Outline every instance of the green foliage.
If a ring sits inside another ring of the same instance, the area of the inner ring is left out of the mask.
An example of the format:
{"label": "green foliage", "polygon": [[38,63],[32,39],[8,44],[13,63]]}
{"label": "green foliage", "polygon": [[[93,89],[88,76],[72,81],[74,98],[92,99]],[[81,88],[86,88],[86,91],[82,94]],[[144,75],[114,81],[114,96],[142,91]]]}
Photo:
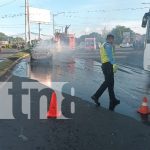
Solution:
{"label": "green foliage", "polygon": [[22,58],[26,56],[29,56],[29,53],[24,51],[25,52],[19,52],[8,57],[9,60],[16,60],[20,58]]}
{"label": "green foliage", "polygon": [[0,33],[0,41],[7,41],[8,40],[8,36],[1,32]]}
{"label": "green foliage", "polygon": [[0,71],[6,70],[6,69],[10,67],[10,66],[13,62],[10,60],[5,60],[7,61],[0,62]]}
{"label": "green foliage", "polygon": [[15,43],[23,43],[24,41],[24,39],[19,37],[14,38],[6,35],[4,33],[0,32],[0,41],[7,41]]}
{"label": "green foliage", "polygon": [[129,28],[127,28],[123,26],[117,26],[113,29],[112,29],[111,33],[115,36],[115,43],[118,44],[118,45],[122,43],[123,39],[123,32],[130,32],[131,33],[131,37],[134,37],[135,34],[134,31],[133,31]]}
{"label": "green foliage", "polygon": [[[119,44],[118,45],[122,43],[123,39],[123,33],[126,32],[130,32],[131,34],[131,39],[133,38],[135,34],[134,31],[133,31],[129,28],[122,26],[117,26],[109,33],[112,33],[115,37],[115,44]],[[80,43],[85,41],[85,38],[94,38],[94,37],[96,38],[96,42],[99,43],[99,42],[102,43],[104,42],[106,37],[102,37],[102,35],[98,33],[94,32],[92,33],[91,33],[87,35],[83,35],[78,38],[77,39],[77,44],[81,44]]]}
{"label": "green foliage", "polygon": [[77,43],[80,44],[80,43],[85,41],[85,38],[96,38],[96,41],[97,43],[102,42],[100,43],[104,42],[104,39],[101,35],[101,34],[94,32],[91,33],[87,35],[83,35],[78,38],[77,39]]}
{"label": "green foliage", "polygon": [[14,43],[23,43],[24,41],[24,39],[19,37],[15,37],[17,38],[13,38],[12,41]]}

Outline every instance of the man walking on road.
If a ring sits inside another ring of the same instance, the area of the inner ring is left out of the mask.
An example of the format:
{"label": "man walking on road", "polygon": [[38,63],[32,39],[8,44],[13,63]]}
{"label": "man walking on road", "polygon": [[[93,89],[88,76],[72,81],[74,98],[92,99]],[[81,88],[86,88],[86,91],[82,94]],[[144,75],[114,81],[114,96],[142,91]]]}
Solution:
{"label": "man walking on road", "polygon": [[113,111],[116,105],[120,104],[120,101],[116,99],[114,91],[114,74],[117,70],[117,65],[115,64],[114,51],[114,45],[113,47],[114,40],[114,36],[111,34],[110,33],[107,37],[106,42],[102,45],[100,49],[100,53],[102,65],[102,69],[105,79],[105,80],[98,90],[97,91],[91,98],[93,99],[96,104],[96,105],[100,106],[100,102],[98,101],[101,96],[108,87],[109,96],[110,100],[109,110]]}

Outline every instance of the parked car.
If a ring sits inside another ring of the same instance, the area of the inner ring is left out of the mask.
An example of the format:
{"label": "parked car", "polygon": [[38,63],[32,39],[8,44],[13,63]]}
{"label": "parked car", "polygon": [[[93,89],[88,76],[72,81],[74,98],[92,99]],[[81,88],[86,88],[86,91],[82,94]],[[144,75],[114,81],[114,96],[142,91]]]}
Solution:
{"label": "parked car", "polygon": [[120,44],[120,47],[123,48],[132,48],[133,46],[133,44],[125,43]]}

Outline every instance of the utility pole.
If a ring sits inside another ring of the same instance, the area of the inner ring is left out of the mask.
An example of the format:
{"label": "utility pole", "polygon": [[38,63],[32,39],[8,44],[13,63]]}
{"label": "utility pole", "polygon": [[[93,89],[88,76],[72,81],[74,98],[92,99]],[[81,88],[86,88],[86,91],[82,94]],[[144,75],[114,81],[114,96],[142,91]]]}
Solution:
{"label": "utility pole", "polygon": [[40,29],[41,23],[37,24],[39,25],[39,42],[41,38],[40,35],[41,37],[41,27]]}
{"label": "utility pole", "polygon": [[31,40],[30,29],[30,17],[29,4],[29,0],[27,0],[27,13],[28,27],[28,34],[29,46],[31,44]]}
{"label": "utility pole", "polygon": [[25,46],[26,48],[27,38],[26,30],[27,24],[27,0],[25,0]]}
{"label": "utility pole", "polygon": [[55,33],[55,14],[53,14],[53,36]]}
{"label": "utility pole", "polygon": [[64,14],[66,12],[59,12],[61,13],[53,14],[53,36],[55,33],[55,17],[61,14]]}
{"label": "utility pole", "polygon": [[64,30],[64,26],[59,26],[61,28],[62,34]]}

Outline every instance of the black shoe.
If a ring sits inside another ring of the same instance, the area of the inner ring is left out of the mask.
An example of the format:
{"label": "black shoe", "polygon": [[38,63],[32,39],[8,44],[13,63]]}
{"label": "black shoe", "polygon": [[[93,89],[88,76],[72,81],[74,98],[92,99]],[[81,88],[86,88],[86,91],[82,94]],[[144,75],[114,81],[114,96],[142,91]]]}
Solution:
{"label": "black shoe", "polygon": [[119,103],[120,105],[120,101],[116,99],[117,100],[115,100],[111,102],[110,101],[109,109],[110,111],[114,111],[115,108]]}
{"label": "black shoe", "polygon": [[120,104],[120,100],[115,99],[117,100],[113,101],[113,103],[116,107],[116,105]]}
{"label": "black shoe", "polygon": [[100,106],[100,103],[99,103],[97,98],[94,96],[91,97],[91,98],[95,103],[97,106]]}

